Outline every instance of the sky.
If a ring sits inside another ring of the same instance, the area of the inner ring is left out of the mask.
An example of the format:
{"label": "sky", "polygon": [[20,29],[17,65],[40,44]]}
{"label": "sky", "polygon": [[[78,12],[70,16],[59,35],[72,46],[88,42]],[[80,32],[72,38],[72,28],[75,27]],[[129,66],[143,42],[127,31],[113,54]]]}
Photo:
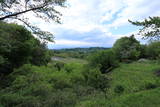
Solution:
{"label": "sky", "polygon": [[160,15],[160,0],[68,0],[66,3],[67,8],[63,8],[57,7],[55,8],[63,14],[61,18],[61,20],[62,24],[57,24],[53,22],[47,23],[42,21],[36,22],[35,23],[39,27],[44,30],[46,30],[54,34],[55,38],[55,43],[48,43],[48,47],[51,49],[72,48],[81,47],[85,48],[86,47],[112,47],[115,41],[121,37],[128,36],[132,35],[130,34],[135,34],[137,39],[143,43],[147,42],[143,40],[142,40],[140,35],[136,35],[140,27],[135,26],[129,23],[128,20],[129,19],[133,21],[141,21],[146,18],[150,16],[156,16]]}

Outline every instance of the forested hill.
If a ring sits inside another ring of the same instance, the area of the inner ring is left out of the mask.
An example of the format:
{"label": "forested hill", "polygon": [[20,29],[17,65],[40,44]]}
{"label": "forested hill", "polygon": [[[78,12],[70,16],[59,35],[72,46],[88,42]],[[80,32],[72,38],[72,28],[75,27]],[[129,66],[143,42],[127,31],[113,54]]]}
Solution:
{"label": "forested hill", "polygon": [[91,47],[87,48],[68,48],[64,49],[66,48],[62,49],[56,49],[53,51],[60,52],[67,52],[71,51],[84,52],[92,52],[102,50],[109,49],[111,48],[99,47]]}
{"label": "forested hill", "polygon": [[73,48],[63,49],[51,50],[54,54],[54,56],[63,57],[68,57],[79,58],[83,58],[87,56],[92,53],[102,50],[110,49],[111,48],[97,47],[92,47],[88,48]]}

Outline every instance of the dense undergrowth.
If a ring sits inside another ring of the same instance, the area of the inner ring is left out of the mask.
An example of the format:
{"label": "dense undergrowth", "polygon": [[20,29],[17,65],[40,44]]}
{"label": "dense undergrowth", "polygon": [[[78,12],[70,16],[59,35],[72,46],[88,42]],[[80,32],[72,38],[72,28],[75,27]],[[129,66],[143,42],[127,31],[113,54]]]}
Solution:
{"label": "dense undergrowth", "polygon": [[[158,63],[151,61],[147,63],[142,63],[136,62],[129,64],[120,64],[120,67],[114,70],[107,75],[102,73],[98,69],[94,69],[90,70],[85,68],[86,64],[74,63],[69,63],[65,64],[61,70],[59,70],[54,66],[55,62],[51,63],[47,66],[43,66],[39,67],[31,65],[25,65],[21,68],[17,69],[7,77],[5,81],[7,80],[8,86],[0,90],[1,97],[0,95],[0,103],[2,107],[46,107],[70,107],[74,106],[79,107],[120,107],[127,106],[131,107],[138,106],[147,106],[149,107],[148,103],[148,99],[150,99],[150,106],[157,106],[160,104],[158,99],[160,91],[159,86],[160,88],[160,78],[154,73],[160,68]],[[154,98],[157,98],[156,102]]]}
{"label": "dense undergrowth", "polygon": [[92,99],[100,97],[100,98],[104,98],[106,93],[105,94],[107,88],[109,87],[108,84],[108,80],[107,76],[100,73],[101,72],[96,69],[90,70],[83,70],[83,65],[79,64],[66,64],[63,69],[62,68],[59,72],[57,68],[56,68],[50,65],[51,66],[45,67],[46,66],[38,67],[30,65],[25,65],[18,69],[17,69],[12,73],[6,77],[8,85],[0,91],[1,94],[0,99],[0,103],[5,107],[23,106],[24,107],[48,107],[52,106],[57,107],[69,106],[70,107],[75,105],[81,101],[89,99]]}

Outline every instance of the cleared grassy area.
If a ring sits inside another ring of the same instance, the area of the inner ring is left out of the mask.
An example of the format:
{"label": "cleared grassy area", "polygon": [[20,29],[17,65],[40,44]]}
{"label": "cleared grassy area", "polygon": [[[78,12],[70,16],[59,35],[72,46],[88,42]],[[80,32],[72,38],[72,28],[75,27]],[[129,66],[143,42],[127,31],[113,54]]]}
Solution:
{"label": "cleared grassy area", "polygon": [[[114,70],[109,74],[111,78],[111,86],[107,94],[108,98],[107,99],[103,99],[95,98],[94,100],[90,100],[82,102],[79,104],[77,104],[77,107],[160,107],[160,77],[156,76],[155,73],[159,68],[160,70],[160,64],[159,64],[152,62],[143,63],[133,62],[135,63],[125,64],[121,64],[120,67]],[[120,85],[124,88],[123,92],[119,93],[117,93],[115,92],[115,88]]]}
{"label": "cleared grassy area", "polygon": [[110,101],[106,104],[104,105],[111,107],[160,107],[160,88],[155,88],[157,89],[148,90],[135,93],[132,93],[127,95],[121,96]]}
{"label": "cleared grassy area", "polygon": [[[65,63],[74,63],[87,64],[87,61],[83,59],[75,58],[68,57],[64,58],[60,57],[53,57],[52,59],[54,62],[54,60],[57,61]],[[55,59],[56,59],[57,60],[55,60]]]}
{"label": "cleared grassy area", "polygon": [[160,85],[160,77],[159,77],[155,75],[155,71],[158,69],[160,69],[160,65],[156,63],[150,62],[146,63],[142,63],[134,62],[135,63],[127,64],[121,64],[119,68],[115,69],[110,75],[112,79],[111,82],[111,87],[109,91],[110,97],[114,97],[118,95],[119,97],[119,94],[116,94],[114,91],[116,86],[120,85],[124,88],[124,92],[120,94],[125,94],[132,93],[144,90],[149,86],[147,85],[153,84],[151,85],[156,85],[156,87],[159,87]]}
{"label": "cleared grassy area", "polygon": [[98,99],[87,101],[82,102],[75,107],[160,107],[160,88],[155,88],[157,89],[148,90],[135,93],[128,94],[126,95],[120,96],[116,98],[108,100],[104,99]]}

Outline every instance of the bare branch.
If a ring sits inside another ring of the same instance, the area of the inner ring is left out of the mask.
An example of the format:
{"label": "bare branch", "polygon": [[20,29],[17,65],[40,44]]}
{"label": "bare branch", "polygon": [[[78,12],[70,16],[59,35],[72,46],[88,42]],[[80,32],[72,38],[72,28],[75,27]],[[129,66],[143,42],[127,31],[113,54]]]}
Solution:
{"label": "bare branch", "polygon": [[17,16],[21,14],[26,13],[30,11],[32,11],[43,8],[48,5],[46,4],[43,5],[38,7],[33,8],[23,11],[15,13],[8,15],[5,16],[0,18],[0,20],[5,20],[3,19],[9,18],[15,16]]}

